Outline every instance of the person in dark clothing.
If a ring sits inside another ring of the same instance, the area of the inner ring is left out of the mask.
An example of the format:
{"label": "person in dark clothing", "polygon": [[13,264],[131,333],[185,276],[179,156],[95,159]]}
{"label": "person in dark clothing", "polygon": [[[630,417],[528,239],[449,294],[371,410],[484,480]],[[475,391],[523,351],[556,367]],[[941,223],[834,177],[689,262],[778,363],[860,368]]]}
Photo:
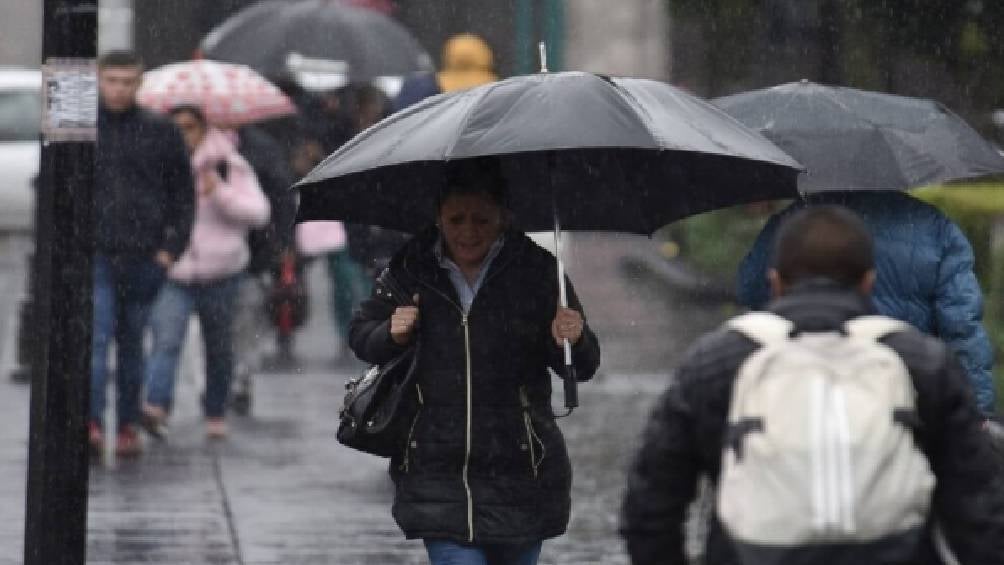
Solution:
{"label": "person in dark clothing", "polygon": [[988,418],[996,411],[993,375],[994,350],[983,324],[983,294],[974,271],[974,259],[972,247],[960,228],[936,208],[910,195],[896,191],[836,191],[810,195],[793,203],[771,217],[738,269],[737,297],[740,303],[754,309],[762,308],[770,296],[766,276],[771,245],[779,225],[790,215],[809,206],[827,204],[845,206],[861,216],[875,238],[877,281],[871,297],[879,313],[907,322],[924,332],[944,340],[955,352],[971,383],[978,405]]}
{"label": "person in dark clothing", "polygon": [[241,281],[234,327],[234,339],[236,362],[230,405],[241,414],[250,410],[254,374],[263,366],[260,335],[268,323],[264,279],[277,280],[280,275],[282,259],[294,250],[294,232],[296,209],[296,196],[289,188],[296,180],[279,135],[289,135],[295,124],[285,117],[260,124],[246,125],[237,129],[237,150],[250,164],[268,201],[271,212],[267,226],[249,231],[248,240],[250,257],[246,270],[248,276]]}
{"label": "person in dark clothing", "polygon": [[[395,256],[351,322],[350,345],[359,358],[370,363],[386,362],[415,340],[419,342],[417,378],[418,411],[400,454],[391,458],[390,474],[397,487],[392,514],[408,538],[423,538],[432,564],[462,564],[534,565],[544,540],[564,533],[570,510],[571,467],[564,441],[551,408],[551,376],[547,368],[561,371],[564,363],[561,344],[566,337],[571,343],[579,380],[590,380],[599,365],[599,345],[586,323],[579,303],[569,283],[569,308],[559,308],[555,259],[523,234],[509,228],[500,177],[454,177],[437,206],[437,223],[406,244]],[[396,287],[411,299],[412,306],[400,306],[390,287]]]}
{"label": "person in dark clothing", "polygon": [[[726,427],[732,389],[741,366],[761,345],[727,326],[700,338],[683,358],[674,383],[658,401],[630,473],[622,510],[621,531],[634,564],[685,564],[683,522],[700,476],[707,476],[716,487],[721,476]],[[878,340],[902,360],[916,393],[916,408],[920,423],[913,436],[934,474],[935,482],[930,517],[921,527],[927,531],[917,546],[899,545],[867,562],[888,565],[932,565],[942,563],[933,532],[935,520],[960,562],[972,565],[1000,564],[1004,551],[1004,478],[993,456],[989,435],[982,431],[982,418],[963,371],[949,348],[942,342],[906,326]],[[848,320],[875,313],[869,294],[876,280],[871,239],[863,222],[846,208],[821,205],[794,214],[778,234],[770,279],[774,299],[766,309],[792,322],[796,332],[841,331]],[[703,562],[709,565],[729,565],[741,563],[716,514],[711,518]],[[889,559],[891,554],[912,555],[906,560]]]}
{"label": "person in dark clothing", "polygon": [[93,337],[89,441],[93,454],[100,454],[104,443],[103,418],[108,369],[107,354],[111,339],[116,341],[117,411],[118,428],[115,452],[121,456],[137,455],[141,447],[136,425],[139,419],[140,389],[144,372],[143,337],[152,304],[164,280],[165,274],[187,247],[194,216],[194,188],[188,157],[181,135],[170,122],[136,107],[135,96],[141,82],[142,62],[130,52],[114,51],[101,56],[98,66],[99,101],[94,210],[96,232],[94,264]]}
{"label": "person in dark clothing", "polygon": [[[409,234],[374,226],[349,223],[345,225],[348,246],[325,255],[325,260],[331,283],[332,318],[339,336],[347,345],[349,325],[354,311],[370,292],[373,280],[387,265],[391,257],[410,238]],[[339,92],[331,111],[342,116],[341,122],[349,123],[348,137],[341,139],[336,135],[330,135],[325,143],[328,151],[334,151],[352,136],[373,125],[388,114],[389,100],[375,85],[357,84],[344,88]],[[335,119],[333,132],[339,133],[344,130]],[[343,358],[350,355],[346,346],[341,350]]]}
{"label": "person in dark clothing", "polygon": [[269,202],[271,213],[269,224],[265,228],[253,230],[249,236],[249,245],[252,255],[246,271],[254,275],[259,275],[266,272],[277,264],[282,253],[292,249],[296,209],[295,195],[289,188],[295,181],[294,175],[285,156],[281,145],[260,127],[255,125],[246,125],[237,130],[237,150],[246,159],[253,169],[261,187]]}

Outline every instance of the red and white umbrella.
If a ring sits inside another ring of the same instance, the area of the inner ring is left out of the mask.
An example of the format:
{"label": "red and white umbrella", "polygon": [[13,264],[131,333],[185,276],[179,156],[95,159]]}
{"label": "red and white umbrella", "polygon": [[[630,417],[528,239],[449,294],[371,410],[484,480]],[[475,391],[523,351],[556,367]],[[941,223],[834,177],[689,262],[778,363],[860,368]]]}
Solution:
{"label": "red and white umbrella", "polygon": [[137,97],[139,104],[155,111],[165,113],[174,107],[182,105],[193,105],[201,108],[209,121],[215,125],[233,127],[293,114],[297,111],[291,100],[277,87],[251,68],[244,65],[205,60],[197,60],[169,64],[146,72]]}

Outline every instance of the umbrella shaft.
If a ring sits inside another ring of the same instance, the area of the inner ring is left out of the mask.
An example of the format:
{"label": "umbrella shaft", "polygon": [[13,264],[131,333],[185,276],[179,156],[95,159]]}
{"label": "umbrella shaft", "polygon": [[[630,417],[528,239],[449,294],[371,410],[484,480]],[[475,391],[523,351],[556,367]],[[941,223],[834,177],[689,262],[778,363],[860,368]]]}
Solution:
{"label": "umbrella shaft", "polygon": [[[559,292],[559,303],[562,308],[568,308],[567,291],[565,283],[564,264],[562,259],[561,236],[560,224],[556,213],[555,215],[555,228],[554,232],[555,250],[557,265],[557,281]],[[570,342],[565,338],[563,345],[565,365],[569,367],[572,363]]]}

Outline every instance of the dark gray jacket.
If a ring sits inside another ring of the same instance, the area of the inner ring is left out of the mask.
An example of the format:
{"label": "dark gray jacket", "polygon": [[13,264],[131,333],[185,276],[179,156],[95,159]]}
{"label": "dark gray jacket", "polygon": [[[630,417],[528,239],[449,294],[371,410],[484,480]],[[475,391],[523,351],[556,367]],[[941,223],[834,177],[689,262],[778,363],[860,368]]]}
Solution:
{"label": "dark gray jacket", "polygon": [[[707,476],[716,484],[719,473],[725,423],[737,368],[759,346],[739,333],[724,328],[701,338],[690,350],[677,370],[676,381],[657,403],[644,437],[644,443],[632,467],[622,510],[621,530],[635,565],[685,564],[682,527],[689,502],[693,499],[699,475]],[[919,445],[929,459],[937,480],[933,511],[941,521],[951,545],[966,565],[999,565],[1004,554],[1004,478],[964,374],[943,342],[912,331],[892,334],[881,340],[900,355],[910,372],[917,392],[918,414],[923,425],[918,434]],[[874,312],[870,303],[861,295],[841,289],[823,280],[800,286],[771,304],[768,309],[793,321],[803,332],[839,329],[846,320]],[[732,565],[738,562],[719,524],[713,518],[706,547],[705,565]],[[929,542],[916,549],[916,558],[901,565],[932,565],[941,563]]]}
{"label": "dark gray jacket", "polygon": [[114,113],[99,109],[95,167],[94,210],[96,245],[98,251],[107,255],[150,255],[165,249],[177,259],[187,247],[194,218],[195,195],[190,160],[180,134],[171,122],[135,107],[125,112]]}
{"label": "dark gray jacket", "polygon": [[263,129],[254,125],[238,128],[238,151],[250,164],[269,203],[271,213],[268,225],[250,231],[248,241],[251,256],[246,271],[255,274],[260,274],[277,265],[282,252],[293,248],[295,228],[296,204],[295,193],[289,189],[295,179],[280,144]]}

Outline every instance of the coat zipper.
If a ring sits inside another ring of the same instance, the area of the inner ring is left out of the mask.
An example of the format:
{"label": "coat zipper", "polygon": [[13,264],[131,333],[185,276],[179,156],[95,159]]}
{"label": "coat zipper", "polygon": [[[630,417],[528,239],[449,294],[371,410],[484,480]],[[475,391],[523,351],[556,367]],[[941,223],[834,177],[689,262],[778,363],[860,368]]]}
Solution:
{"label": "coat zipper", "polygon": [[412,442],[415,429],[424,405],[424,400],[420,386],[416,383],[416,390],[419,406],[411,424],[405,445],[403,456],[403,460],[400,469],[403,473],[408,473],[410,468],[410,454],[413,447]]}
{"label": "coat zipper", "polygon": [[464,330],[466,369],[466,431],[465,454],[463,470],[463,481],[467,498],[467,522],[469,534],[468,541],[473,543],[474,539],[473,514],[473,499],[469,483],[468,476],[472,439],[471,424],[472,416],[472,366],[470,348],[470,336],[467,312],[462,314],[462,323]]}
{"label": "coat zipper", "polygon": [[472,442],[472,363],[470,347],[469,316],[462,307],[433,286],[416,277],[419,283],[443,297],[447,302],[455,307],[461,315],[461,324],[464,330],[465,368],[465,377],[466,381],[465,392],[466,399],[465,416],[465,450],[462,477],[466,497],[467,507],[468,542],[473,544],[474,538],[473,513],[473,498],[469,483],[468,475]]}
{"label": "coat zipper", "polygon": [[543,458],[543,451],[542,452],[539,460],[535,450],[535,440],[540,442],[542,450],[543,450],[543,443],[539,439],[534,431],[532,421],[529,410],[530,406],[525,387],[521,386],[519,392],[526,434],[527,447],[530,455],[530,464],[533,478],[537,479],[539,465]]}
{"label": "coat zipper", "polygon": [[536,479],[538,474],[532,427],[528,412],[523,412],[527,443],[530,457],[530,464],[533,478]]}
{"label": "coat zipper", "polygon": [[[466,371],[466,408],[465,452],[462,478],[467,499],[467,512],[468,542],[473,544],[474,538],[473,509],[473,496],[470,488],[468,475],[472,441],[472,363],[470,345],[469,321],[468,314],[459,304],[430,284],[411,274],[418,282],[444,298],[447,302],[451,304],[460,312],[462,325],[464,329],[464,340]],[[508,263],[499,266],[495,272],[486,277],[482,284],[482,288],[492,279],[499,274]],[[409,271],[407,264],[404,264],[405,271]]]}

